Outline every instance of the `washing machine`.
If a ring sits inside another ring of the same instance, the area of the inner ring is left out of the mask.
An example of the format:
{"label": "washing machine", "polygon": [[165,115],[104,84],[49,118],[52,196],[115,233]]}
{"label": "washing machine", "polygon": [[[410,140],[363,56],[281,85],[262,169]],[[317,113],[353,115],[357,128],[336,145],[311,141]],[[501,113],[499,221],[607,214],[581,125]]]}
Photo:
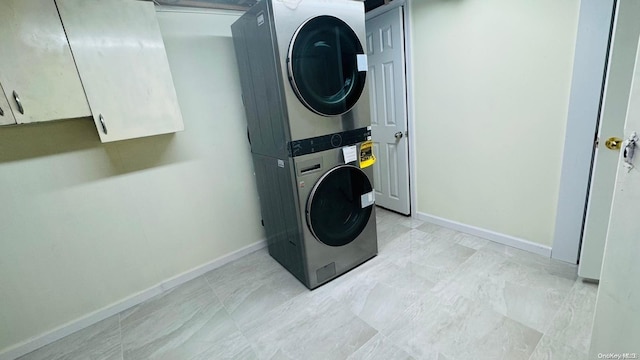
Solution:
{"label": "washing machine", "polygon": [[362,2],[349,0],[263,0],[256,4],[231,26],[242,88],[242,95],[247,117],[249,135],[252,141],[252,152],[267,156],[280,157],[293,155],[292,141],[307,139],[365,128],[371,124],[369,90],[366,82],[368,67],[366,50],[364,6]]}
{"label": "washing machine", "polygon": [[262,216],[270,254],[305,285],[312,289],[354,268],[377,254],[377,245],[372,166],[376,156],[372,155],[369,100],[366,78],[368,67],[366,54],[364,6],[362,2],[346,0],[261,0],[231,26],[238,68]]}
{"label": "washing machine", "polygon": [[[347,272],[378,254],[373,182],[373,167],[366,164],[371,157],[371,141],[364,141],[347,147],[334,148],[282,160],[257,154],[253,154],[264,225],[268,240],[269,253],[311,290]],[[344,151],[350,147],[356,161],[346,161]]]}

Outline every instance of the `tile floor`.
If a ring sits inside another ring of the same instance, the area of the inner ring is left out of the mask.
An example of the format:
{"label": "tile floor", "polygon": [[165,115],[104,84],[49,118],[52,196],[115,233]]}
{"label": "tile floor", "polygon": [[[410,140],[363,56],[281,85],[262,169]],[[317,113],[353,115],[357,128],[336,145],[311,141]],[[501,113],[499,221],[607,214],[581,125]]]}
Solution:
{"label": "tile floor", "polygon": [[576,267],[378,209],[379,255],[351,272],[313,291],[309,291],[268,256],[266,249],[258,251],[121,313],[20,358],[24,360],[51,359],[131,360],[136,359],[320,359],[324,360],[339,359],[531,359],[586,359],[597,286],[584,283],[576,277]]}

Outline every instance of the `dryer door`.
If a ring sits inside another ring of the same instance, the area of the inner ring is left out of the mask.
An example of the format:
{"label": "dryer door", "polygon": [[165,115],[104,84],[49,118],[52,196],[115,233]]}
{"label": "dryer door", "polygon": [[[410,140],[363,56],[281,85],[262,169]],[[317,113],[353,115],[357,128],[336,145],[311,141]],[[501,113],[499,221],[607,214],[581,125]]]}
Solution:
{"label": "dryer door", "polygon": [[307,201],[306,211],[307,223],[312,234],[321,242],[330,246],[342,246],[350,243],[365,229],[371,216],[373,203],[373,189],[371,183],[365,173],[357,167],[350,165],[340,165],[330,170],[321,177],[314,186]]}
{"label": "dryer door", "polygon": [[363,47],[354,31],[344,21],[332,16],[318,16],[307,21],[296,30],[290,44],[287,60],[289,76],[293,89],[297,96],[304,105],[315,113],[326,116],[340,115],[350,110],[357,102],[364,88],[367,68]]}

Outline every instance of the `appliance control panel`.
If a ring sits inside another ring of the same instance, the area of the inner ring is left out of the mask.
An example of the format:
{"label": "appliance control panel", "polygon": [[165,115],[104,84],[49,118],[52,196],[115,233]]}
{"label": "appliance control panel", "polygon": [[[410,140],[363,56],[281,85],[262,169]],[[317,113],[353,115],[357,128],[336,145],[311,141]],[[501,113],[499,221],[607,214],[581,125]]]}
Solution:
{"label": "appliance control panel", "polygon": [[289,157],[295,157],[310,154],[344,146],[348,146],[367,141],[371,139],[371,131],[370,127],[365,127],[357,129],[316,137],[292,141],[288,143]]}

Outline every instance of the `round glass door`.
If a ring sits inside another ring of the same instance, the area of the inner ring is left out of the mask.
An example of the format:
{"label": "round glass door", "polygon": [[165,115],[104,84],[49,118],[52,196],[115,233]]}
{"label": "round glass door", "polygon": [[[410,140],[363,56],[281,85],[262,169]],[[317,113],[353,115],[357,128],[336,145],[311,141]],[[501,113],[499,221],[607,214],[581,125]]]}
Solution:
{"label": "round glass door", "polygon": [[351,109],[359,99],[365,85],[366,71],[358,71],[358,56],[363,54],[363,48],[356,34],[348,25],[338,18],[330,16],[320,16],[310,19],[297,29],[293,37],[289,49],[287,61],[290,81],[297,96],[306,107],[320,115],[331,116],[343,114]]}
{"label": "round glass door", "polygon": [[327,245],[334,246],[343,246],[353,241],[366,227],[372,212],[372,205],[362,207],[362,195],[370,193],[372,189],[372,185],[364,172],[352,165],[341,165],[330,170],[320,178],[312,190],[307,202],[306,213],[309,227],[315,238]]}

